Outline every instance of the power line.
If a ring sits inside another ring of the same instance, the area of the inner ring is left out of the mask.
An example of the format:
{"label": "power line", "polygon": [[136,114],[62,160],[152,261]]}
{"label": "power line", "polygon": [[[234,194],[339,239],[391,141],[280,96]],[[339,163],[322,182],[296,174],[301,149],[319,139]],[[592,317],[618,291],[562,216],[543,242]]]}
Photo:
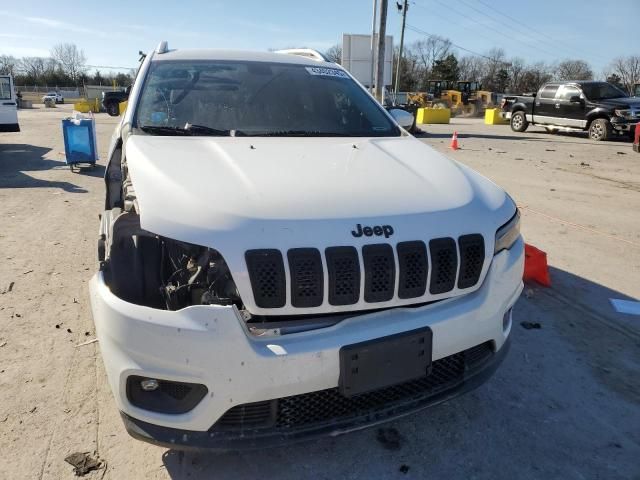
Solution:
{"label": "power line", "polygon": [[[510,35],[506,34],[499,30],[492,30],[492,34],[497,34],[511,41],[515,41],[520,43],[526,47],[532,50],[541,51],[549,55],[555,56],[556,54],[543,49],[538,46],[532,45],[523,41],[519,39],[514,38]],[[463,17],[468,19],[475,24],[483,27],[487,27],[474,18],[462,12],[439,0],[434,0],[441,5],[446,9],[451,11]],[[424,5],[415,4],[423,8],[429,8]]]}
{"label": "power line", "polygon": [[488,56],[463,47],[448,40],[446,40],[435,34],[432,34],[413,26],[407,24],[406,28],[412,31],[434,39],[443,43],[447,43],[459,49],[480,57],[493,61],[496,61],[496,59]]}
{"label": "power line", "polygon": [[[547,40],[549,35],[536,30],[529,25],[527,25],[512,17],[483,2],[482,0],[475,0],[496,13],[521,26],[526,28],[527,30],[520,29],[508,23],[501,23],[482,11],[467,3],[467,0],[460,0],[464,5],[484,16],[501,27],[506,27],[521,35],[523,35],[538,43],[544,42],[555,49],[560,45],[565,49],[571,50],[578,53],[581,57],[585,56],[584,53],[564,43],[555,41],[553,39]],[[541,38],[537,38],[528,33],[529,30],[536,32]],[[602,60],[605,58],[597,55],[594,55]]]}

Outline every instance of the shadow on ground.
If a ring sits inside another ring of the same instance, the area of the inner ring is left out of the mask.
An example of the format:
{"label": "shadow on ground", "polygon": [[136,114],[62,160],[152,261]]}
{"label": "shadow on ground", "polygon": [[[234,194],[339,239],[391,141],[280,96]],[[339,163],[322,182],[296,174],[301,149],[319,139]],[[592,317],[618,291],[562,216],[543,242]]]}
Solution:
{"label": "shadow on ground", "polygon": [[[171,479],[242,478],[430,478],[527,479],[640,478],[640,428],[640,321],[613,311],[608,298],[630,299],[626,295],[562,270],[551,268],[552,289],[528,284],[514,311],[511,352],[492,379],[475,391],[383,426],[382,434],[378,427],[338,437],[311,441],[284,448],[222,453],[165,451],[161,458]],[[538,323],[540,328],[526,329],[521,322]],[[394,439],[391,443],[382,440],[389,432]]]}
{"label": "shadow on ground", "polygon": [[[596,146],[608,146],[615,144],[622,146],[631,142],[630,137],[614,137],[608,141],[600,142],[592,141],[584,134],[577,132],[559,132],[554,134],[550,134],[545,132],[531,132],[527,135],[515,135],[507,134],[503,135],[497,134],[486,134],[464,133],[458,132],[458,139],[473,138],[495,140],[533,141],[543,143],[568,144],[586,144]],[[451,133],[442,133],[428,132],[428,126],[421,126],[421,132],[413,134],[416,138],[451,139]],[[556,140],[554,137],[572,138],[579,141]]]}
{"label": "shadow on ground", "polygon": [[[64,162],[43,158],[52,150],[48,148],[25,144],[5,144],[0,146],[0,188],[59,188],[70,193],[87,193],[87,190],[69,182],[64,181],[44,180],[32,177],[26,172],[37,172],[55,169],[68,168]],[[96,176],[104,174],[104,166],[96,166],[90,174]]]}

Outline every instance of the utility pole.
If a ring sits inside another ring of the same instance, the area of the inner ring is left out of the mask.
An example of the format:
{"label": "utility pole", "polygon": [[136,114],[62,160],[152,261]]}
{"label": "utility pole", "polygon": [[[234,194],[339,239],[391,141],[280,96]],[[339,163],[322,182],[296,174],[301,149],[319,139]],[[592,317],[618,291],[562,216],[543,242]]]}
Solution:
{"label": "utility pole", "polygon": [[408,0],[404,0],[404,5],[397,4],[398,8],[402,8],[402,12],[403,16],[401,34],[400,44],[396,72],[396,79],[394,91],[394,105],[398,95],[399,88],[400,74],[400,70],[403,52],[404,33],[405,33],[406,18],[408,7]]}
{"label": "utility pole", "polygon": [[375,66],[375,54],[376,50],[375,45],[376,25],[377,19],[377,8],[378,0],[373,0],[373,15],[372,24],[371,47],[371,65],[370,80],[369,89],[372,94],[374,94]]}
{"label": "utility pole", "polygon": [[377,67],[376,72],[376,80],[375,85],[376,97],[381,103],[383,99],[384,78],[385,50],[386,27],[388,0],[380,0],[380,21],[378,33]]}

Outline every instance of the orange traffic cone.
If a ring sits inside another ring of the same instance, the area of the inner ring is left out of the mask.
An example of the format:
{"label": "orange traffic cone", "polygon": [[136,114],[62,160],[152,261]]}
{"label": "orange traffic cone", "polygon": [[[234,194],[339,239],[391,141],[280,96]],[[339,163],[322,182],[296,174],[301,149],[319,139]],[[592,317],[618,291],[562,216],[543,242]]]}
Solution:
{"label": "orange traffic cone", "polygon": [[546,287],[550,287],[551,283],[548,269],[546,253],[528,244],[525,244],[525,261],[523,279],[524,281],[532,280],[537,282]]}
{"label": "orange traffic cone", "polygon": [[458,150],[459,147],[458,146],[457,131],[454,131],[451,141],[450,146],[450,148],[454,150]]}

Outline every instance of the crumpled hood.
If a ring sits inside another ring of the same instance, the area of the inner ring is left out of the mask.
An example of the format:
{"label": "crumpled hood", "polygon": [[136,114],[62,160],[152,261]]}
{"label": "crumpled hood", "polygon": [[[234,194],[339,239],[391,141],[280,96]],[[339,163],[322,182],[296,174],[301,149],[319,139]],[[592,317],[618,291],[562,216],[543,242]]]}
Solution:
{"label": "crumpled hood", "polygon": [[[447,158],[413,137],[374,138],[174,137],[135,135],[126,140],[125,151],[128,168],[137,197],[142,227],[151,232],[171,238],[217,249],[224,256],[241,291],[249,289],[244,254],[248,249],[277,248],[286,253],[288,248],[313,247],[323,251],[327,246],[363,245],[369,243],[412,241],[479,233],[484,235],[488,259],[492,254],[495,231],[514,214],[514,206],[503,190],[470,169]],[[358,225],[371,227],[389,225],[393,230],[393,236],[352,236]]]}

